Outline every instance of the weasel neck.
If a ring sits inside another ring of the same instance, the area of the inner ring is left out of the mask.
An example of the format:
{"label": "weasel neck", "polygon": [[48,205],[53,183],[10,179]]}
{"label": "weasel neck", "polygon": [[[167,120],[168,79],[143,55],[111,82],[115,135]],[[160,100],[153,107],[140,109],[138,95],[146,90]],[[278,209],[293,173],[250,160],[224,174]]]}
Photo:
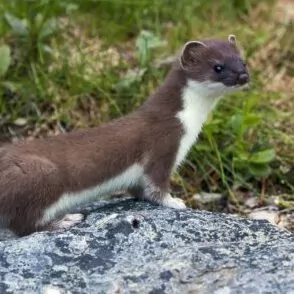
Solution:
{"label": "weasel neck", "polygon": [[160,117],[173,116],[182,108],[182,101],[181,97],[183,88],[185,87],[186,79],[182,72],[178,68],[173,67],[168,74],[166,78],[162,84],[157,89],[141,106],[138,111],[144,111],[147,115],[149,113],[152,117],[156,115]]}
{"label": "weasel neck", "polygon": [[187,79],[186,74],[176,66],[172,68],[164,82],[148,100],[138,109],[139,113],[143,113],[154,121],[161,121],[165,123],[161,124],[166,126],[166,122],[170,122],[170,125],[176,127],[178,122],[182,128],[182,134],[180,138],[179,146],[175,161],[174,168],[176,168],[183,160],[185,158],[191,147],[196,141],[204,123],[207,119],[209,114],[219,99],[222,95],[222,86],[218,83],[213,83],[208,81],[202,82]]}

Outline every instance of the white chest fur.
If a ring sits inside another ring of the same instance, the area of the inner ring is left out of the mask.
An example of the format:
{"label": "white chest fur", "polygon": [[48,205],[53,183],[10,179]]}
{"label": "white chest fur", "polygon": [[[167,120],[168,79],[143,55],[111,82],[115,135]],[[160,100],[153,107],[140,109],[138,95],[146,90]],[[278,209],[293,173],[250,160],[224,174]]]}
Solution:
{"label": "white chest fur", "polygon": [[224,87],[223,84],[217,83],[209,83],[207,82],[201,83],[193,81],[188,81],[187,86],[183,89],[182,96],[183,102],[183,106],[182,110],[177,113],[178,118],[182,124],[184,129],[184,134],[181,139],[179,149],[176,157],[175,168],[181,163],[187,154],[193,144],[196,140],[209,113],[217,101],[220,94],[224,94],[220,90]]}

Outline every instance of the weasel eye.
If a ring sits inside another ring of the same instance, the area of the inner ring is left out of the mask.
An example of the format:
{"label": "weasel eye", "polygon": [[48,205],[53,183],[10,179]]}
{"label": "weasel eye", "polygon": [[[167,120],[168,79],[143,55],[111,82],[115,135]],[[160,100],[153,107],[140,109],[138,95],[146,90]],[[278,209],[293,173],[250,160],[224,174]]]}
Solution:
{"label": "weasel eye", "polygon": [[222,65],[218,65],[220,64],[216,65],[215,64],[214,69],[216,73],[220,73],[224,70],[224,66]]}

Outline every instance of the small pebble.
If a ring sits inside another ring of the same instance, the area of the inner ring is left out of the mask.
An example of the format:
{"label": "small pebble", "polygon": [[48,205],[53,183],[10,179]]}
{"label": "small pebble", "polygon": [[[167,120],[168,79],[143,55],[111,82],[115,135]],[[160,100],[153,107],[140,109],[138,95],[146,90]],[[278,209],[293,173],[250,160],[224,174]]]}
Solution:
{"label": "small pebble", "polygon": [[27,120],[24,118],[18,118],[14,121],[14,125],[19,126],[23,126],[27,124]]}

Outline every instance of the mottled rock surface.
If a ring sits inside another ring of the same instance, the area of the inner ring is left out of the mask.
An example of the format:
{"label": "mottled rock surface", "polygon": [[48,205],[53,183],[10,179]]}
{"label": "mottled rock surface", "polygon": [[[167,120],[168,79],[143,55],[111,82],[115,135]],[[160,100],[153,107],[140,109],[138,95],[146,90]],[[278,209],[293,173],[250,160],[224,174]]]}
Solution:
{"label": "mottled rock surface", "polygon": [[128,199],[111,203],[101,202],[86,210],[87,218],[83,223],[68,231],[36,233],[24,238],[0,241],[0,293],[24,294],[29,293],[70,293],[74,294],[93,293],[215,293],[294,293],[294,236],[264,221],[243,219],[228,215],[197,211],[178,211]]}

